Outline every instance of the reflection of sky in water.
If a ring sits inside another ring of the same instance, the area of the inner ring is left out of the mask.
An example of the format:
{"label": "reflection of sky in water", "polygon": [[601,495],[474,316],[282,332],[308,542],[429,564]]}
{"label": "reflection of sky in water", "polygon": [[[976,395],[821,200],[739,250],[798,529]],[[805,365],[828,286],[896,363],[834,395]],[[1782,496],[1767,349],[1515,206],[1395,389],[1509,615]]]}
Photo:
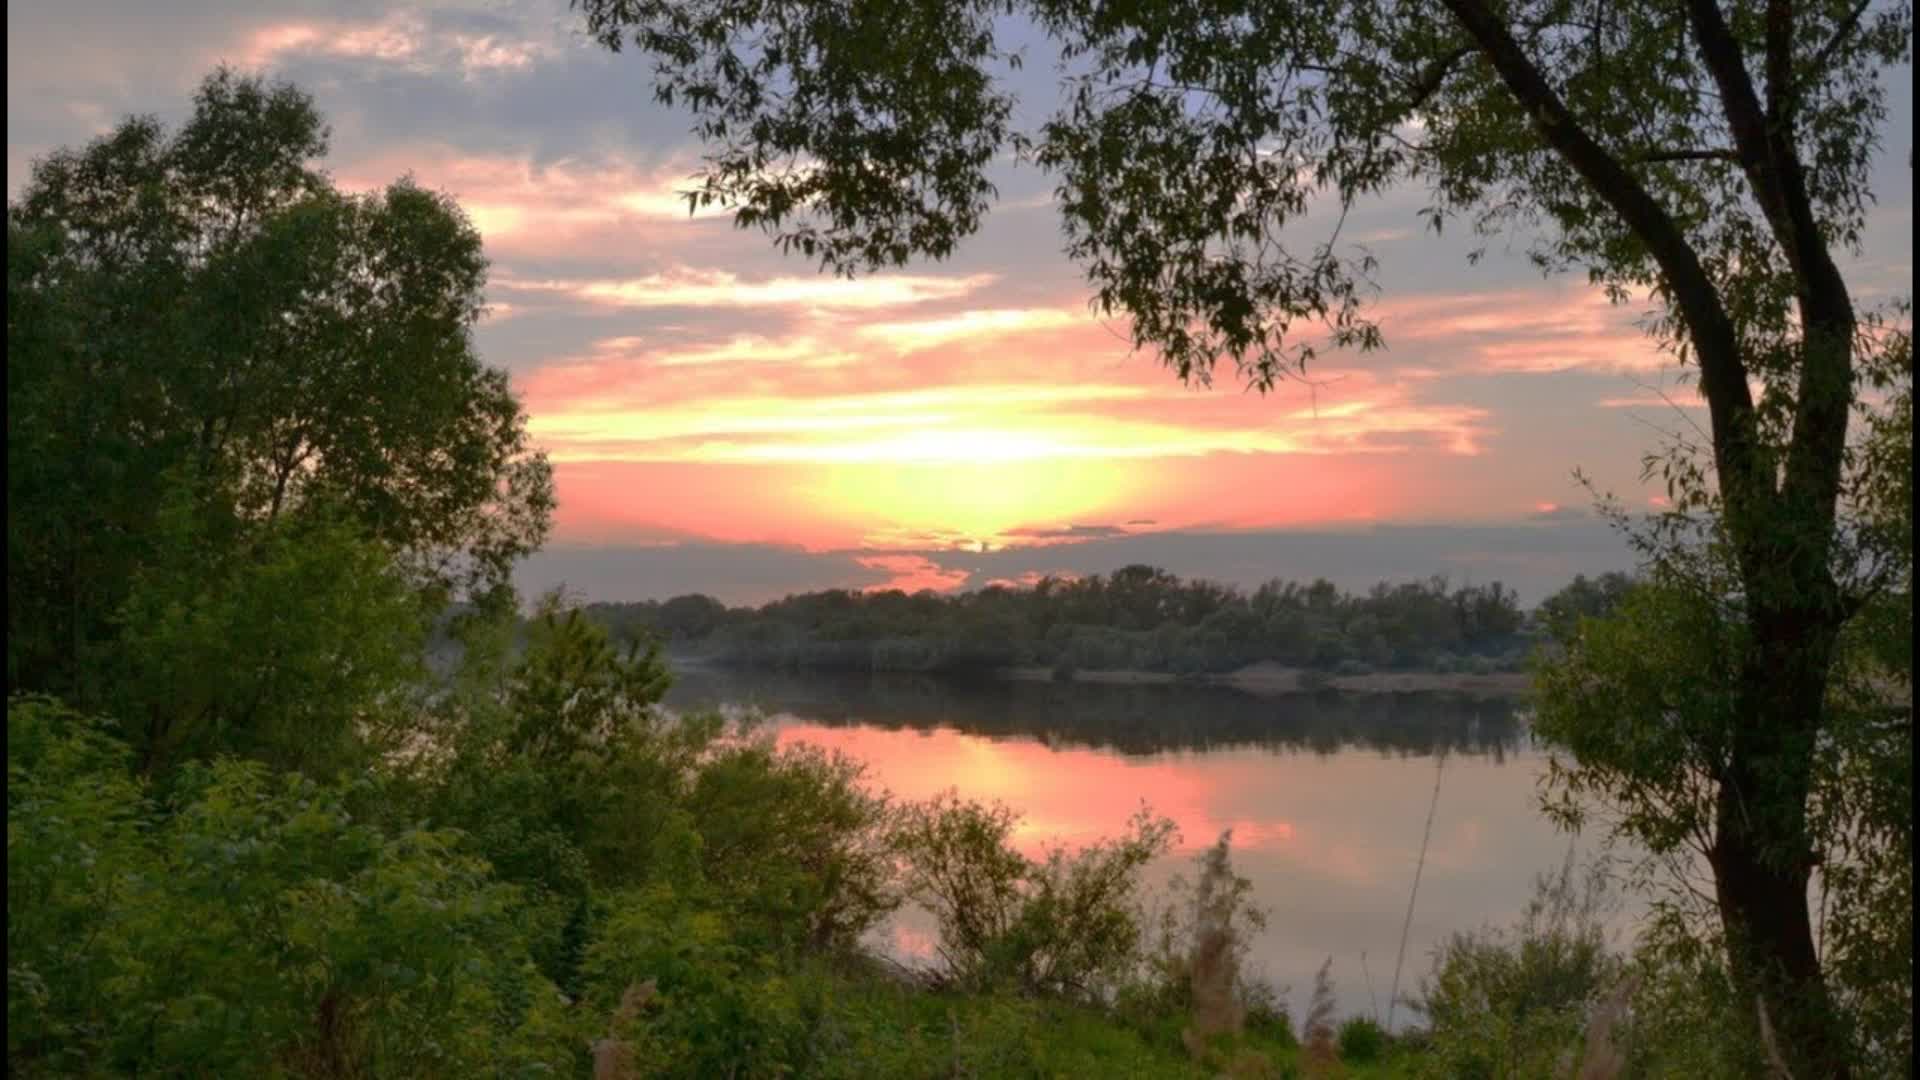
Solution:
{"label": "reflection of sky in water", "polygon": [[[1434,785],[1438,757],[1409,746],[1315,738],[1311,746],[1224,741],[1212,747],[1125,753],[1108,746],[1075,744],[1053,732],[979,734],[969,702],[943,702],[955,722],[881,708],[877,727],[863,722],[859,697],[825,703],[758,699],[777,719],[781,742],[806,741],[867,761],[870,782],[904,799],[922,799],[952,787],[968,798],[1002,801],[1024,814],[1015,842],[1030,855],[1055,842],[1075,846],[1118,832],[1142,802],[1177,823],[1180,848],[1151,873],[1156,884],[1191,869],[1191,857],[1231,827],[1236,869],[1253,882],[1257,901],[1270,910],[1270,925],[1253,950],[1254,967],[1286,988],[1293,1012],[1303,1012],[1316,969],[1330,955],[1342,1012],[1385,1011],[1400,934]],[[1405,994],[1429,968],[1431,949],[1453,931],[1512,922],[1531,895],[1534,876],[1560,866],[1569,844],[1537,811],[1536,786],[1543,761],[1521,738],[1495,754],[1457,749],[1447,755],[1401,983]],[[890,946],[905,960],[929,957],[935,928],[924,913],[908,912],[889,929]],[[1204,708],[1208,700],[1174,697],[1161,703],[1172,710]],[[1433,724],[1445,728],[1450,705],[1435,701]],[[1421,709],[1420,701],[1401,701],[1402,724]],[[1169,719],[1170,726],[1192,726],[1191,716]]]}

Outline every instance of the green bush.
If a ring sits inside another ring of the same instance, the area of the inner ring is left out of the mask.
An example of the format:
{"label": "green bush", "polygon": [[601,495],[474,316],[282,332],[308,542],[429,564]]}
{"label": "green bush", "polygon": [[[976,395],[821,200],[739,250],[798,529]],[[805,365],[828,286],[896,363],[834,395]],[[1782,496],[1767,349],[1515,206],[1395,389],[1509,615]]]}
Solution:
{"label": "green bush", "polygon": [[1431,1043],[1422,1065],[1430,1075],[1460,1077],[1544,1076],[1557,1072],[1568,1055],[1577,1054],[1588,1011],[1623,973],[1623,962],[1607,949],[1603,920],[1611,897],[1598,870],[1581,880],[1570,859],[1558,872],[1537,879],[1535,896],[1511,929],[1455,933],[1436,952],[1433,971],[1424,978],[1413,1004],[1429,1021]]}
{"label": "green bush", "polygon": [[1372,1064],[1383,1057],[1389,1045],[1389,1036],[1379,1024],[1369,1017],[1357,1016],[1348,1019],[1339,1026],[1337,1041],[1340,1059],[1351,1064]]}
{"label": "green bush", "polygon": [[571,1046],[557,1035],[559,994],[534,970],[515,915],[516,891],[492,879],[484,863],[460,852],[456,834],[420,829],[389,831],[356,821],[347,803],[370,795],[233,760],[186,768],[165,811],[151,802],[124,766],[132,753],[93,722],[40,702],[9,705],[9,1071],[29,1076],[86,1073],[462,1075],[570,1063]]}
{"label": "green bush", "polygon": [[1103,998],[1137,964],[1142,932],[1137,904],[1142,868],[1172,844],[1173,824],[1141,810],[1121,839],[1100,842],[1072,853],[1056,847],[1038,861],[1023,856],[1009,843],[1017,816],[1006,807],[962,800],[952,793],[903,809],[893,837],[904,870],[903,893],[929,910],[939,923],[939,977],[953,986],[975,989],[1008,986],[1026,993],[1090,1000]]}

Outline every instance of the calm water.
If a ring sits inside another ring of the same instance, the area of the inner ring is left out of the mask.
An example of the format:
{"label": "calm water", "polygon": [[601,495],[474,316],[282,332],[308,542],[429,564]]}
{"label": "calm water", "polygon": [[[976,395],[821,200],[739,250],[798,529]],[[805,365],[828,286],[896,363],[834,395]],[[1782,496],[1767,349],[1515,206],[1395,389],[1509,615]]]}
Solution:
{"label": "calm water", "polygon": [[[969,685],[925,678],[793,676],[692,670],[681,673],[667,703],[684,708],[727,705],[757,708],[773,718],[781,741],[806,741],[845,751],[869,762],[871,781],[903,798],[919,799],[953,787],[965,796],[1002,801],[1024,813],[1018,841],[1031,853],[1047,842],[1082,843],[1117,832],[1142,800],[1178,824],[1183,844],[1153,876],[1163,881],[1231,827],[1235,863],[1272,915],[1252,959],[1287,995],[1294,1013],[1303,1011],[1317,968],[1329,955],[1343,1012],[1385,1011],[1403,922],[1437,775],[1440,789],[1401,980],[1403,993],[1429,968],[1431,948],[1452,931],[1509,922],[1529,898],[1534,875],[1560,866],[1570,845],[1535,809],[1536,782],[1544,766],[1512,704],[1422,694],[1261,698],[1226,689],[997,682]],[[930,925],[905,914],[889,930],[894,950],[908,957],[928,952]]]}

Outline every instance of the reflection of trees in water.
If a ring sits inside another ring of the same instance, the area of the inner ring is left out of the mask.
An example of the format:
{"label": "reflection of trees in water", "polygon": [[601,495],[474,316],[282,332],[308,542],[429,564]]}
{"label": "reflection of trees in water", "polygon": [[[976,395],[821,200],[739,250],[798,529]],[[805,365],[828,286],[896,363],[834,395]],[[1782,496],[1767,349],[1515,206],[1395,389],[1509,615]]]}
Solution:
{"label": "reflection of trees in water", "polygon": [[1108,748],[1131,754],[1247,747],[1329,754],[1353,747],[1401,755],[1429,755],[1442,751],[1490,756],[1496,760],[1523,747],[1526,734],[1515,703],[1442,694],[1299,694],[1263,697],[1224,687],[977,681],[898,674],[855,675],[693,670],[679,673],[666,704],[683,709],[737,704],[831,726],[860,724],[892,729],[950,728],[976,736],[1029,736],[1045,742]]}

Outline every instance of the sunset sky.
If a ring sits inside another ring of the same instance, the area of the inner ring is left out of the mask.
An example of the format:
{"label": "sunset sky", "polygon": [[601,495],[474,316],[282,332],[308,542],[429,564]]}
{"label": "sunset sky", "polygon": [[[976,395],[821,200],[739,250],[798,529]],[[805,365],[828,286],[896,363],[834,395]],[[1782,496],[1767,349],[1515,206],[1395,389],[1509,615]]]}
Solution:
{"label": "sunset sky", "polygon": [[[8,189],[17,194],[36,155],[101,134],[129,111],[180,119],[196,82],[219,61],[289,77],[313,93],[334,126],[330,171],[349,190],[379,186],[405,173],[457,197],[484,235],[493,267],[481,352],[514,373],[535,436],[555,462],[560,499],[554,538],[522,575],[528,590],[564,583],[597,599],[633,599],[700,590],[740,603],[825,586],[968,587],[1055,571],[1094,572],[1139,560],[1225,581],[1327,576],[1348,585],[1434,573],[1515,584],[1530,601],[1575,571],[1624,567],[1628,554],[1587,512],[1574,467],[1644,506],[1638,462],[1659,431],[1705,421],[1691,392],[1636,325],[1642,306],[1612,307],[1577,279],[1541,280],[1504,240],[1469,267],[1467,239],[1422,234],[1414,189],[1359,207],[1344,233],[1379,257],[1384,353],[1324,356],[1306,383],[1248,394],[1225,371],[1214,389],[1184,388],[1149,354],[1129,353],[1124,324],[1090,315],[1085,284],[1065,257],[1048,177],[1028,167],[1000,170],[1001,205],[951,261],[853,281],[826,277],[715,213],[690,217],[678,194],[699,163],[687,116],[653,104],[645,57],[608,54],[584,38],[562,0],[430,4],[67,2],[8,5]],[[1848,268],[1863,302],[1911,292],[1911,71],[1894,81],[1867,249]],[[1052,106],[1045,64],[1031,66],[1020,120],[1037,123]]]}

